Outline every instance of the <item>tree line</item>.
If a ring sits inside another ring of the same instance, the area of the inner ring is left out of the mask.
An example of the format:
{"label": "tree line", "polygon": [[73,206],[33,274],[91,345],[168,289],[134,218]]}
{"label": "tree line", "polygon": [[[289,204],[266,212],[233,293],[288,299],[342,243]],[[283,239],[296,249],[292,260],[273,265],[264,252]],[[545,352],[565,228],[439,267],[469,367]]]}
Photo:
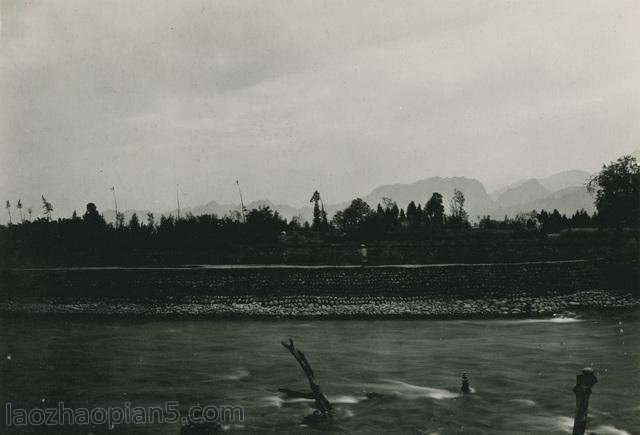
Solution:
{"label": "tree line", "polygon": [[392,198],[385,198],[374,208],[358,197],[349,206],[337,212],[329,220],[318,191],[314,192],[310,201],[314,204],[312,222],[304,222],[298,218],[288,220],[268,207],[261,207],[240,213],[236,212],[220,217],[213,214],[196,216],[188,214],[180,217],[169,215],[156,216],[150,212],[144,217],[134,214],[127,223],[122,213],[118,213],[115,223],[107,223],[94,203],[88,203],[82,217],[75,213],[69,218],[52,219],[53,205],[42,195],[42,214],[33,221],[31,208],[24,214],[21,201],[17,202],[18,217],[11,214],[11,202],[5,202],[11,223],[0,227],[0,243],[9,248],[49,246],[61,249],[99,249],[104,246],[113,249],[202,249],[234,243],[263,243],[307,241],[316,241],[408,239],[469,230],[495,230],[557,232],[568,228],[607,227],[638,227],[640,223],[640,170],[634,157],[626,156],[608,165],[588,182],[587,188],[595,194],[596,212],[592,215],[581,209],[570,216],[562,215],[556,210],[525,213],[497,220],[489,216],[481,216],[471,225],[465,206],[465,193],[456,189],[446,210],[442,194],[435,192],[423,204],[412,201],[402,209]]}

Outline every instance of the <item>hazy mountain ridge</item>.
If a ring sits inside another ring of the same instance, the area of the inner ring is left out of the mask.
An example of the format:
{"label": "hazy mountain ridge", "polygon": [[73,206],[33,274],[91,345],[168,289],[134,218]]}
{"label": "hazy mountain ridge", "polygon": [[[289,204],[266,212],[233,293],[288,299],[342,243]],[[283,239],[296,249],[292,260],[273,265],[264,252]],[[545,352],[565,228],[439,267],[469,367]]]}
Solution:
{"label": "hazy mountain ridge", "polygon": [[543,186],[552,192],[555,192],[568,187],[584,186],[588,180],[593,174],[582,170],[568,170],[570,171],[565,171],[555,174],[543,179],[538,180]]}
{"label": "hazy mountain ridge", "polygon": [[[591,214],[595,211],[594,198],[587,190],[585,186],[571,186],[552,193],[547,197],[538,199],[533,201],[504,209],[504,215],[513,216],[518,213],[544,210],[551,211],[556,209],[562,214],[569,216],[582,208]],[[496,216],[500,218],[503,214]]]}
{"label": "hazy mountain ridge", "polygon": [[493,191],[490,195],[495,201],[508,190],[515,189],[532,180],[535,180],[551,192],[554,192],[569,187],[584,185],[593,174],[582,170],[570,170],[557,173],[545,178],[522,179],[514,182],[508,185]]}
{"label": "hazy mountain ridge", "polygon": [[495,200],[502,208],[506,208],[526,204],[546,197],[552,192],[535,179],[531,179],[518,185],[517,187],[509,188]]}
{"label": "hazy mountain ridge", "polygon": [[495,201],[500,195],[504,194],[507,190],[516,188],[527,182],[527,180],[526,179],[522,179],[514,182],[506,186],[504,186],[492,192],[491,192],[489,196]]}

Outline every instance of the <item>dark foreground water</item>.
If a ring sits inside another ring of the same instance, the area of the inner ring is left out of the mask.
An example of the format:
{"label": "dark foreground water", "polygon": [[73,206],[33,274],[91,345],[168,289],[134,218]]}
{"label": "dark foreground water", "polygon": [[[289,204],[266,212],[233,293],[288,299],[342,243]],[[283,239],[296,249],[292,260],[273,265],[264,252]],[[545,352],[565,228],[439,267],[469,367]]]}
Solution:
{"label": "dark foreground water", "polygon": [[[224,425],[227,432],[313,432],[318,430],[301,424],[302,417],[312,412],[308,401],[283,401],[275,391],[279,386],[307,390],[306,380],[292,356],[278,342],[291,336],[307,355],[327,396],[338,407],[334,424],[323,429],[334,432],[456,434],[570,433],[574,406],[573,386],[577,369],[587,365],[595,367],[599,381],[593,391],[588,429],[599,434],[637,433],[640,429],[640,312],[585,316],[584,320],[396,321],[260,321],[95,319],[63,317],[0,318],[0,391],[3,409],[6,403],[25,408],[55,406],[59,401],[72,408],[140,406],[162,405],[165,401],[178,401],[182,412],[195,403],[244,406],[244,422]],[[179,433],[180,424],[116,426],[110,433]],[[60,432],[97,433],[108,432],[105,427],[67,426],[63,428],[31,428],[27,433]],[[467,371],[476,394],[459,396],[460,372]],[[383,397],[365,400],[363,390],[381,393]],[[9,431],[3,420],[0,428]]]}

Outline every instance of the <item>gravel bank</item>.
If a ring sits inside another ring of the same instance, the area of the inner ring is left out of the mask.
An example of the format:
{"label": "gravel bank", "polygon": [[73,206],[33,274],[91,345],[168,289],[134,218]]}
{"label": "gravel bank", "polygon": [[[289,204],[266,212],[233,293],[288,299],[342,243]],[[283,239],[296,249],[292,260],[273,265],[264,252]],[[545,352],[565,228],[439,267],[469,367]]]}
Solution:
{"label": "gravel bank", "polygon": [[390,296],[354,296],[286,295],[267,297],[259,297],[251,295],[231,296],[198,296],[177,298],[136,300],[119,299],[115,300],[75,300],[19,298],[0,303],[0,314],[50,314],[127,316],[195,316],[254,318],[461,318],[536,317],[555,315],[573,315],[577,312],[610,309],[631,309],[640,306],[640,299],[628,293],[623,294],[600,290],[587,290],[566,294],[543,296],[531,296],[524,293],[506,298],[438,298],[423,296],[394,297]]}

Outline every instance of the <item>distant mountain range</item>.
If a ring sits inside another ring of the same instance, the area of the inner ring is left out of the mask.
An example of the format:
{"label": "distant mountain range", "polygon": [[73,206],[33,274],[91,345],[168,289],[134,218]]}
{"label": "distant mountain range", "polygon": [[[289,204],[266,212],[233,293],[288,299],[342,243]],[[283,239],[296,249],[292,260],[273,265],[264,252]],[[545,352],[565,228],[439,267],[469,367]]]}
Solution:
{"label": "distant mountain range", "polygon": [[496,217],[511,216],[524,212],[558,209],[560,213],[570,214],[582,208],[591,213],[595,210],[593,199],[586,189],[585,184],[590,175],[587,171],[567,171],[542,179],[521,180],[494,194],[494,199],[489,195],[480,181],[463,177],[444,178],[434,177],[408,184],[381,186],[362,198],[373,206],[386,197],[393,198],[402,208],[412,200],[424,204],[434,191],[441,193],[447,207],[455,189],[461,190],[465,196],[465,208],[472,219],[482,216],[489,215]]}
{"label": "distant mountain range", "polygon": [[[571,170],[555,174],[546,178],[540,179],[525,179],[517,181],[507,186],[501,188],[492,193],[491,196],[494,200],[498,200],[498,198],[508,190],[517,188],[524,184],[533,180],[537,181],[540,185],[546,189],[546,194],[560,190],[569,187],[584,185],[586,181],[592,174],[586,171],[578,170]],[[533,188],[533,186],[529,186],[529,188]]]}
{"label": "distant mountain range", "polygon": [[[490,215],[497,218],[544,209],[550,211],[556,209],[561,213],[569,215],[580,209],[584,209],[590,213],[595,212],[594,199],[587,191],[584,183],[594,174],[581,170],[569,170],[543,178],[523,179],[495,191],[489,195],[481,181],[464,177],[431,177],[408,184],[394,184],[379,186],[361,198],[374,207],[383,202],[384,197],[392,198],[404,210],[410,201],[424,205],[435,191],[442,194],[447,212],[449,201],[455,189],[461,190],[465,196],[465,208],[473,221],[479,216]],[[257,200],[246,205],[247,210],[266,205],[288,219],[298,216],[303,220],[312,221],[312,210],[310,206],[298,208],[285,204],[275,204],[268,200]],[[241,211],[240,204],[222,204],[212,201],[202,205],[181,209],[182,214],[192,213],[193,215],[214,214],[220,216]],[[337,204],[326,204],[325,208],[329,216],[348,206],[349,202]],[[140,219],[144,220],[148,211],[125,210],[125,219],[128,221],[133,213],[137,213]],[[116,213],[112,210],[106,210],[103,215],[107,221],[114,221]],[[177,210],[154,212],[157,220],[162,215],[177,215]],[[630,154],[640,160],[640,149]]]}

